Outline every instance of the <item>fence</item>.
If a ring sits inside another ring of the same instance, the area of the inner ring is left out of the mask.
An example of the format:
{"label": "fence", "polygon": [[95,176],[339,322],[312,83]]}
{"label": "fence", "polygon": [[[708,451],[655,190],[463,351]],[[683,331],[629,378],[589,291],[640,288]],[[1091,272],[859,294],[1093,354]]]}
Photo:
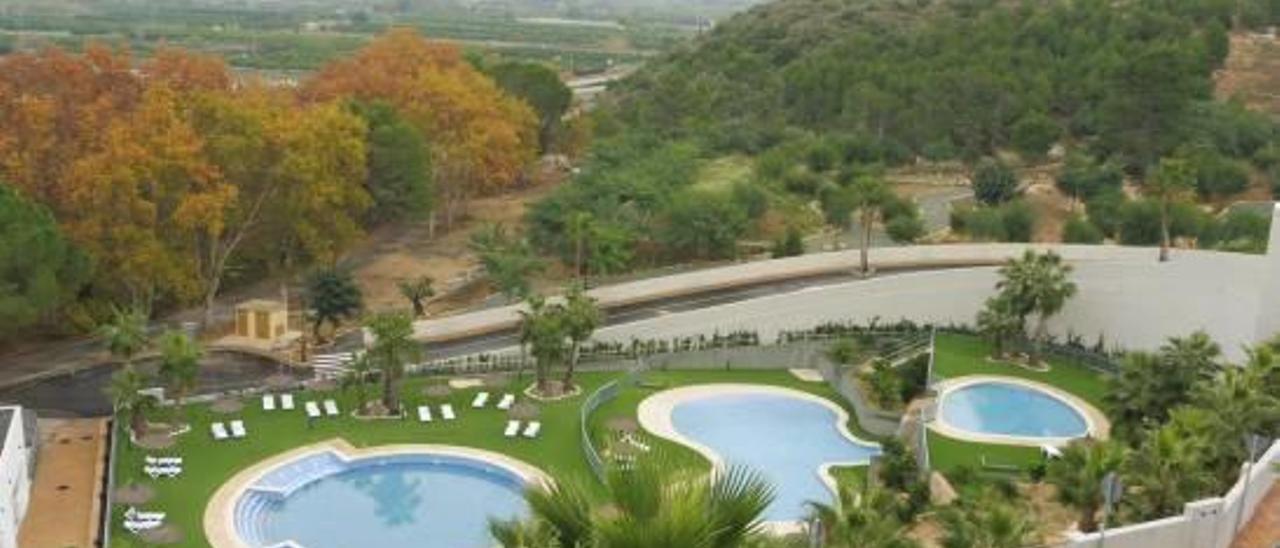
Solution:
{"label": "fence", "polygon": [[100,547],[112,547],[111,539],[112,531],[112,514],[116,477],[114,464],[116,460],[119,434],[119,423],[113,418],[108,421],[109,426],[107,430],[109,439],[108,459],[106,465],[106,471],[105,490],[103,494],[103,501],[100,518]]}
{"label": "fence", "polygon": [[1225,495],[1186,503],[1182,515],[1130,525],[1108,531],[1075,536],[1066,543],[1067,548],[1101,548],[1104,544],[1108,548],[1143,548],[1157,546],[1164,548],[1227,548],[1232,542],[1239,528],[1249,521],[1262,498],[1280,477],[1280,472],[1276,468],[1280,463],[1280,440],[1274,441],[1268,450],[1253,466],[1243,465],[1240,478]]}
{"label": "fence", "polygon": [[634,365],[627,375],[621,378],[612,380],[599,388],[586,399],[580,409],[580,444],[587,462],[598,480],[604,481],[606,472],[606,465],[592,441],[589,420],[591,415],[601,406],[611,401],[617,397],[623,387],[631,385],[640,373],[644,371],[647,367],[643,361]]}

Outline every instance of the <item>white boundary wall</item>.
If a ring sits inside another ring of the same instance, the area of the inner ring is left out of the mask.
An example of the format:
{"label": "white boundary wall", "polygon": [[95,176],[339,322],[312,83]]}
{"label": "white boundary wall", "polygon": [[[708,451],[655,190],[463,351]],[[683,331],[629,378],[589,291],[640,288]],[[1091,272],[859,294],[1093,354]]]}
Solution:
{"label": "white boundary wall", "polygon": [[1280,462],[1280,441],[1276,441],[1252,468],[1248,481],[1248,492],[1243,494],[1245,483],[1245,467],[1242,467],[1241,477],[1224,496],[1200,500],[1186,504],[1182,515],[1128,526],[1107,531],[1103,541],[1101,533],[1077,534],[1066,543],[1067,548],[1094,548],[1104,545],[1108,548],[1227,548],[1235,537],[1237,521],[1241,527],[1248,523],[1259,502],[1280,476],[1275,468]]}
{"label": "white boundary wall", "polygon": [[31,453],[28,442],[25,438],[22,408],[15,406],[4,406],[12,415],[7,431],[0,433],[0,441],[3,445],[0,451],[0,548],[18,548],[17,534],[28,506],[31,477],[29,478]]}

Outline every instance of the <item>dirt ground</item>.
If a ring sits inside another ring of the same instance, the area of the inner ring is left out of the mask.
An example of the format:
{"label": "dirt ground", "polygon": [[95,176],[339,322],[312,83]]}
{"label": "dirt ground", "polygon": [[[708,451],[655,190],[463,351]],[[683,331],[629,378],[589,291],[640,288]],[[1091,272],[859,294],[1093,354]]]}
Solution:
{"label": "dirt ground", "polygon": [[1259,504],[1252,517],[1240,531],[1233,543],[1231,548],[1274,548],[1280,544],[1280,485],[1273,485]]}
{"label": "dirt ground", "polygon": [[30,507],[19,531],[19,546],[30,547],[88,548],[95,545],[103,469],[103,460],[106,449],[106,419],[39,419],[41,446],[37,467],[37,475],[31,491]]}
{"label": "dirt ground", "polygon": [[1216,95],[1221,98],[1239,97],[1249,108],[1280,117],[1280,38],[1261,34],[1238,33],[1231,36],[1231,49],[1223,69],[1215,73]]}

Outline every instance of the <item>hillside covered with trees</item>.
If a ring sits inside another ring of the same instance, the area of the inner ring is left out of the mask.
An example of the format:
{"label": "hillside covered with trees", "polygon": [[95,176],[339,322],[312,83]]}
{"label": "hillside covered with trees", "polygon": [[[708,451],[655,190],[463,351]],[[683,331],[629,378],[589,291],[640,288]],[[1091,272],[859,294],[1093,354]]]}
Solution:
{"label": "hillside covered with trees", "polygon": [[[895,241],[910,241],[922,235],[909,204],[883,199],[882,185],[863,185],[873,199],[855,189],[857,182],[906,166],[940,163],[967,166],[977,206],[952,217],[952,230],[980,240],[1029,240],[1034,217],[1019,197],[1008,159],[1028,167],[1053,159],[1058,189],[1086,207],[1067,224],[1067,241],[1117,241],[1148,246],[1161,241],[1161,226],[1204,247],[1256,248],[1266,220],[1243,214],[1220,218],[1196,203],[1221,205],[1250,187],[1280,180],[1280,146],[1276,121],[1213,95],[1213,77],[1230,52],[1230,33],[1257,30],[1280,22],[1280,6],[1270,0],[997,2],[993,0],[898,2],[838,0],[778,0],[737,15],[686,48],[652,62],[618,85],[596,117],[596,152],[579,178],[529,214],[536,243],[566,255],[574,247],[565,237],[566,213],[587,211],[596,221],[602,265],[734,256],[740,239],[765,239],[825,222],[840,227],[850,213],[871,210],[870,222],[883,224]],[[710,189],[699,182],[699,170],[711,158],[749,157],[752,175],[732,186]],[[1172,160],[1182,176],[1166,193],[1151,187],[1160,160]],[[689,223],[690,202],[699,203],[697,225]]]}

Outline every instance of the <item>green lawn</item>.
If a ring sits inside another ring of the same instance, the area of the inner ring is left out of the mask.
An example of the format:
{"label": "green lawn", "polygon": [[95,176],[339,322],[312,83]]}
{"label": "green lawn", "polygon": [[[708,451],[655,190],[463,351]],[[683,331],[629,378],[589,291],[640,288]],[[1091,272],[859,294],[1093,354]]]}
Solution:
{"label": "green lawn", "polygon": [[[202,521],[206,503],[218,487],[243,468],[268,457],[302,445],[340,437],[359,447],[399,443],[437,443],[476,447],[511,455],[558,477],[578,477],[591,486],[589,470],[579,444],[579,406],[586,396],[619,373],[583,373],[578,376],[584,395],[541,406],[542,433],[538,439],[509,439],[501,436],[507,415],[491,406],[480,411],[469,408],[476,389],[456,392],[449,398],[460,416],[457,421],[422,424],[415,421],[358,421],[347,416],[319,419],[309,430],[301,404],[309,399],[336,398],[345,413],[353,407],[354,395],[340,393],[311,395],[295,394],[299,410],[264,412],[257,397],[247,401],[244,411],[233,415],[214,415],[205,403],[187,407],[195,431],[181,437],[175,449],[150,454],[174,454],[186,457],[181,478],[152,480],[141,473],[146,452],[122,442],[115,465],[118,485],[133,480],[154,486],[158,497],[145,508],[168,512],[170,521],[180,526],[187,536],[182,546],[204,546]],[[842,403],[838,395],[822,384],[801,382],[785,371],[708,371],[651,372],[646,381],[672,387],[690,384],[722,382],[774,384],[804,390]],[[622,415],[634,417],[637,404],[652,391],[636,387],[624,390],[619,398],[602,407],[592,418],[592,428],[601,432],[605,419]],[[214,442],[208,433],[210,422],[244,419],[249,433],[247,440]],[[688,449],[660,440],[654,442],[688,466],[708,466],[700,456]],[[120,527],[123,508],[116,508],[113,523],[113,546],[135,546],[136,539]],[[404,384],[405,403],[410,409],[427,400],[419,395],[426,379],[411,379]],[[840,470],[839,477],[858,477],[858,470]],[[858,434],[857,424],[851,421],[850,430]]]}
{"label": "green lawn", "polygon": [[[1050,358],[1050,370],[1045,372],[1032,371],[1012,364],[994,363],[986,359],[990,352],[989,344],[973,336],[950,334],[939,334],[936,341],[937,353],[934,369],[936,375],[951,378],[967,375],[1000,375],[1027,379],[1050,385],[1071,393],[1101,409],[1105,383],[1104,377],[1093,369],[1077,362],[1056,358]],[[988,465],[1015,465],[1023,468],[1039,460],[1039,448],[1030,447],[973,443],[946,437],[930,431],[928,436],[931,466],[945,473],[959,466],[969,466],[981,471],[984,457]]]}

